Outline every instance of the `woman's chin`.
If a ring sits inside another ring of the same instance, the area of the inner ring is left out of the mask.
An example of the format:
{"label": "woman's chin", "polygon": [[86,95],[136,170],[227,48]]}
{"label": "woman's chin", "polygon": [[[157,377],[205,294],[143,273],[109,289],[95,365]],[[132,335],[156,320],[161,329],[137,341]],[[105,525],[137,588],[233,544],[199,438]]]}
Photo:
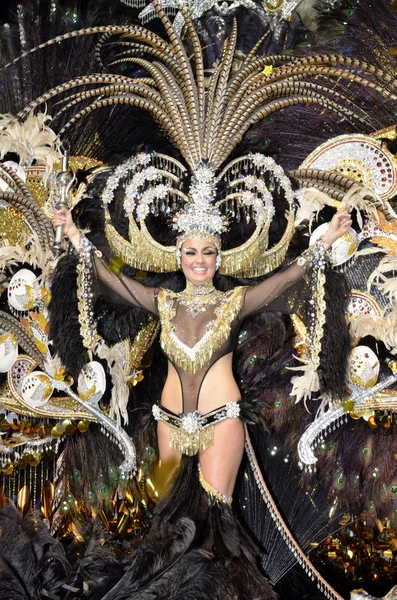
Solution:
{"label": "woman's chin", "polygon": [[212,277],[206,272],[207,273],[199,274],[191,274],[188,278],[189,282],[194,285],[203,285],[211,281]]}

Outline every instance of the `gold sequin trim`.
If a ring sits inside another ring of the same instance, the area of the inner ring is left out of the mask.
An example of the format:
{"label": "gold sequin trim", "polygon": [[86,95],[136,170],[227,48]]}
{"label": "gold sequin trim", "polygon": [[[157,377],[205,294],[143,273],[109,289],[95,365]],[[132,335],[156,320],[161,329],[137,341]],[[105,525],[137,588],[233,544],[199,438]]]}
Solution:
{"label": "gold sequin trim", "polygon": [[231,291],[221,294],[220,304],[215,308],[214,313],[216,317],[209,327],[206,334],[191,348],[179,340],[173,330],[172,321],[176,314],[176,306],[180,295],[165,289],[160,290],[158,297],[158,306],[162,328],[160,340],[162,348],[171,361],[187,373],[193,375],[201,368],[208,363],[213,353],[229,338],[232,323],[240,311],[243,303],[243,287],[238,287]]}
{"label": "gold sequin trim", "polygon": [[216,502],[220,502],[229,506],[231,506],[232,502],[232,497],[222,493],[217,490],[204,478],[200,465],[198,466],[199,474],[199,481],[201,485],[206,492],[210,497],[210,498]]}

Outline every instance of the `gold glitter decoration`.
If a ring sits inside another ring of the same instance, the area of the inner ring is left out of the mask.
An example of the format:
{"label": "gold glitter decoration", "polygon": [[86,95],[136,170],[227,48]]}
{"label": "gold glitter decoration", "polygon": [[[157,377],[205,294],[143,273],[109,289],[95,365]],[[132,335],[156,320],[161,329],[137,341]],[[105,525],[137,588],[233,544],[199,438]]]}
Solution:
{"label": "gold glitter decoration", "polygon": [[393,141],[397,139],[397,125],[393,125],[377,131],[371,134],[370,135],[370,136],[380,140],[385,139],[387,139]]}
{"label": "gold glitter decoration", "polygon": [[147,323],[141,327],[134,339],[133,342],[129,341],[128,346],[129,346],[128,350],[129,373],[141,367],[142,360],[148,349],[151,345],[158,333],[160,326],[159,321],[153,317],[150,316]]}
{"label": "gold glitter decoration", "polygon": [[[35,375],[39,381],[43,384],[43,386],[41,390],[41,400],[48,399],[51,395],[53,390],[53,386],[51,384],[48,376],[44,373],[38,373]],[[39,391],[39,387],[37,391]]]}
{"label": "gold glitter decoration", "polygon": [[[96,167],[101,167],[104,163],[91,157],[79,156],[71,156],[69,159],[69,168],[75,172],[79,170],[86,171],[90,170]],[[61,169],[61,160],[55,164],[55,170],[60,171]]]}
{"label": "gold glitter decoration", "polygon": [[5,344],[5,353],[6,355],[10,353],[13,348],[17,346],[17,339],[10,333],[7,332],[3,334],[0,334],[0,344]]}
{"label": "gold glitter decoration", "polygon": [[349,231],[342,235],[340,239],[344,240],[349,243],[348,247],[345,251],[345,253],[346,257],[350,257],[354,254],[358,247],[358,242],[355,236],[354,237],[350,231]]}
{"label": "gold glitter decoration", "polygon": [[166,355],[177,365],[187,373],[193,375],[208,362],[213,354],[227,339],[230,334],[231,324],[238,314],[242,306],[244,287],[238,287],[226,293],[218,292],[219,304],[214,311],[216,318],[212,321],[203,337],[197,342],[193,348],[189,348],[179,340],[173,331],[172,321],[176,314],[176,306],[179,301],[181,293],[176,293],[162,288],[158,295],[158,308],[162,327],[160,341],[162,347]]}
{"label": "gold glitter decoration", "polygon": [[386,250],[388,255],[393,255],[393,256],[397,255],[397,241],[387,237],[383,236],[375,236],[371,238],[371,242],[372,242],[378,246]]}
{"label": "gold glitter decoration", "polygon": [[363,388],[369,388],[373,387],[376,383],[378,379],[378,374],[375,375],[367,381],[358,375],[354,373],[351,373],[350,377],[352,382],[353,383]]}
{"label": "gold glitter decoration", "polygon": [[308,351],[307,347],[305,343],[307,338],[307,330],[305,325],[298,315],[292,314],[290,316],[294,329],[295,335],[293,343],[300,357],[307,356]]}
{"label": "gold glitter decoration", "polygon": [[384,232],[387,233],[391,233],[397,235],[397,219],[392,218],[389,222],[383,213],[379,211],[377,211],[378,219],[379,219],[378,223],[378,227]]}
{"label": "gold glitter decoration", "polygon": [[23,244],[25,239],[30,235],[30,231],[22,217],[21,213],[13,207],[8,207],[4,209],[0,209],[0,243],[13,246]]}
{"label": "gold glitter decoration", "polygon": [[96,393],[96,388],[95,383],[94,385],[85,392],[84,392],[79,389],[78,388],[78,393],[79,397],[82,401],[86,401],[89,400],[90,397]]}
{"label": "gold glitter decoration", "polygon": [[153,270],[159,272],[172,272],[178,269],[176,257],[176,246],[171,246],[165,247],[151,239],[149,242],[130,218],[129,234],[130,242],[123,238],[116,230],[111,223],[109,212],[106,211],[105,216],[106,220],[105,233],[113,252],[126,263],[142,270]]}
{"label": "gold glitter decoration", "polygon": [[41,178],[31,178],[27,177],[26,185],[33,194],[37,203],[38,203],[40,207],[44,206],[49,194],[48,190],[44,186]]}

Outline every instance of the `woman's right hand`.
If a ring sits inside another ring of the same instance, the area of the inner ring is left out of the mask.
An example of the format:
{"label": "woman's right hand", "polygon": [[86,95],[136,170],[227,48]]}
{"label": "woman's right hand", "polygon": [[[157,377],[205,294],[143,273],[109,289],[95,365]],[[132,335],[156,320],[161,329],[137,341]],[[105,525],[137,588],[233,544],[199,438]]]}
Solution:
{"label": "woman's right hand", "polygon": [[65,236],[67,236],[74,246],[79,250],[79,240],[80,234],[79,230],[74,223],[72,217],[71,213],[66,206],[61,206],[63,207],[53,209],[52,223],[55,229],[58,225],[63,225],[63,232]]}

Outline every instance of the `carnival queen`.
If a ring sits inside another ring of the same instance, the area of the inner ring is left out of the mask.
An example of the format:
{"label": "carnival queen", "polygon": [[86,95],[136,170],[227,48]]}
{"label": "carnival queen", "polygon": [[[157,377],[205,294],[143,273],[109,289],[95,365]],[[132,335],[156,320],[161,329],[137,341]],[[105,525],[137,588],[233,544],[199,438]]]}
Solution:
{"label": "carnival queen", "polygon": [[[233,492],[244,449],[244,413],[241,393],[232,372],[232,359],[242,321],[248,316],[263,310],[272,310],[278,298],[296,293],[296,284],[309,275],[312,316],[317,319],[322,308],[321,298],[316,297],[316,286],[322,287],[319,277],[324,269],[327,252],[333,243],[348,231],[352,222],[349,214],[344,208],[336,212],[326,233],[287,268],[252,286],[238,286],[226,293],[214,288],[213,279],[216,271],[222,267],[221,231],[224,226],[211,200],[197,193],[197,185],[191,192],[189,205],[179,216],[179,234],[175,248],[175,258],[186,279],[186,289],[177,293],[164,288],[147,287],[133,278],[110,271],[100,253],[79,230],[74,223],[70,212],[65,207],[53,212],[54,227],[62,225],[84,268],[86,297],[92,298],[92,284],[95,280],[104,285],[102,292],[110,291],[128,304],[145,309],[159,318],[161,325],[160,345],[168,360],[168,371],[161,397],[161,404],[153,404],[152,411],[157,424],[158,447],[161,464],[175,468],[182,463],[170,486],[168,495],[159,505],[157,515],[145,544],[148,553],[143,561],[147,566],[173,537],[172,531],[181,517],[187,517],[197,524],[194,547],[206,552],[229,574],[221,580],[234,583],[229,598],[276,598],[274,593],[255,565],[253,550],[233,515],[231,509]],[[94,326],[89,324],[94,306],[86,307],[86,347],[95,347]],[[138,588],[146,582],[135,562],[125,577]],[[321,336],[313,322],[312,333],[313,354],[319,354],[318,342]],[[109,598],[118,598],[117,585]],[[128,586],[124,577],[118,586]],[[164,573],[170,566],[164,563]]]}

